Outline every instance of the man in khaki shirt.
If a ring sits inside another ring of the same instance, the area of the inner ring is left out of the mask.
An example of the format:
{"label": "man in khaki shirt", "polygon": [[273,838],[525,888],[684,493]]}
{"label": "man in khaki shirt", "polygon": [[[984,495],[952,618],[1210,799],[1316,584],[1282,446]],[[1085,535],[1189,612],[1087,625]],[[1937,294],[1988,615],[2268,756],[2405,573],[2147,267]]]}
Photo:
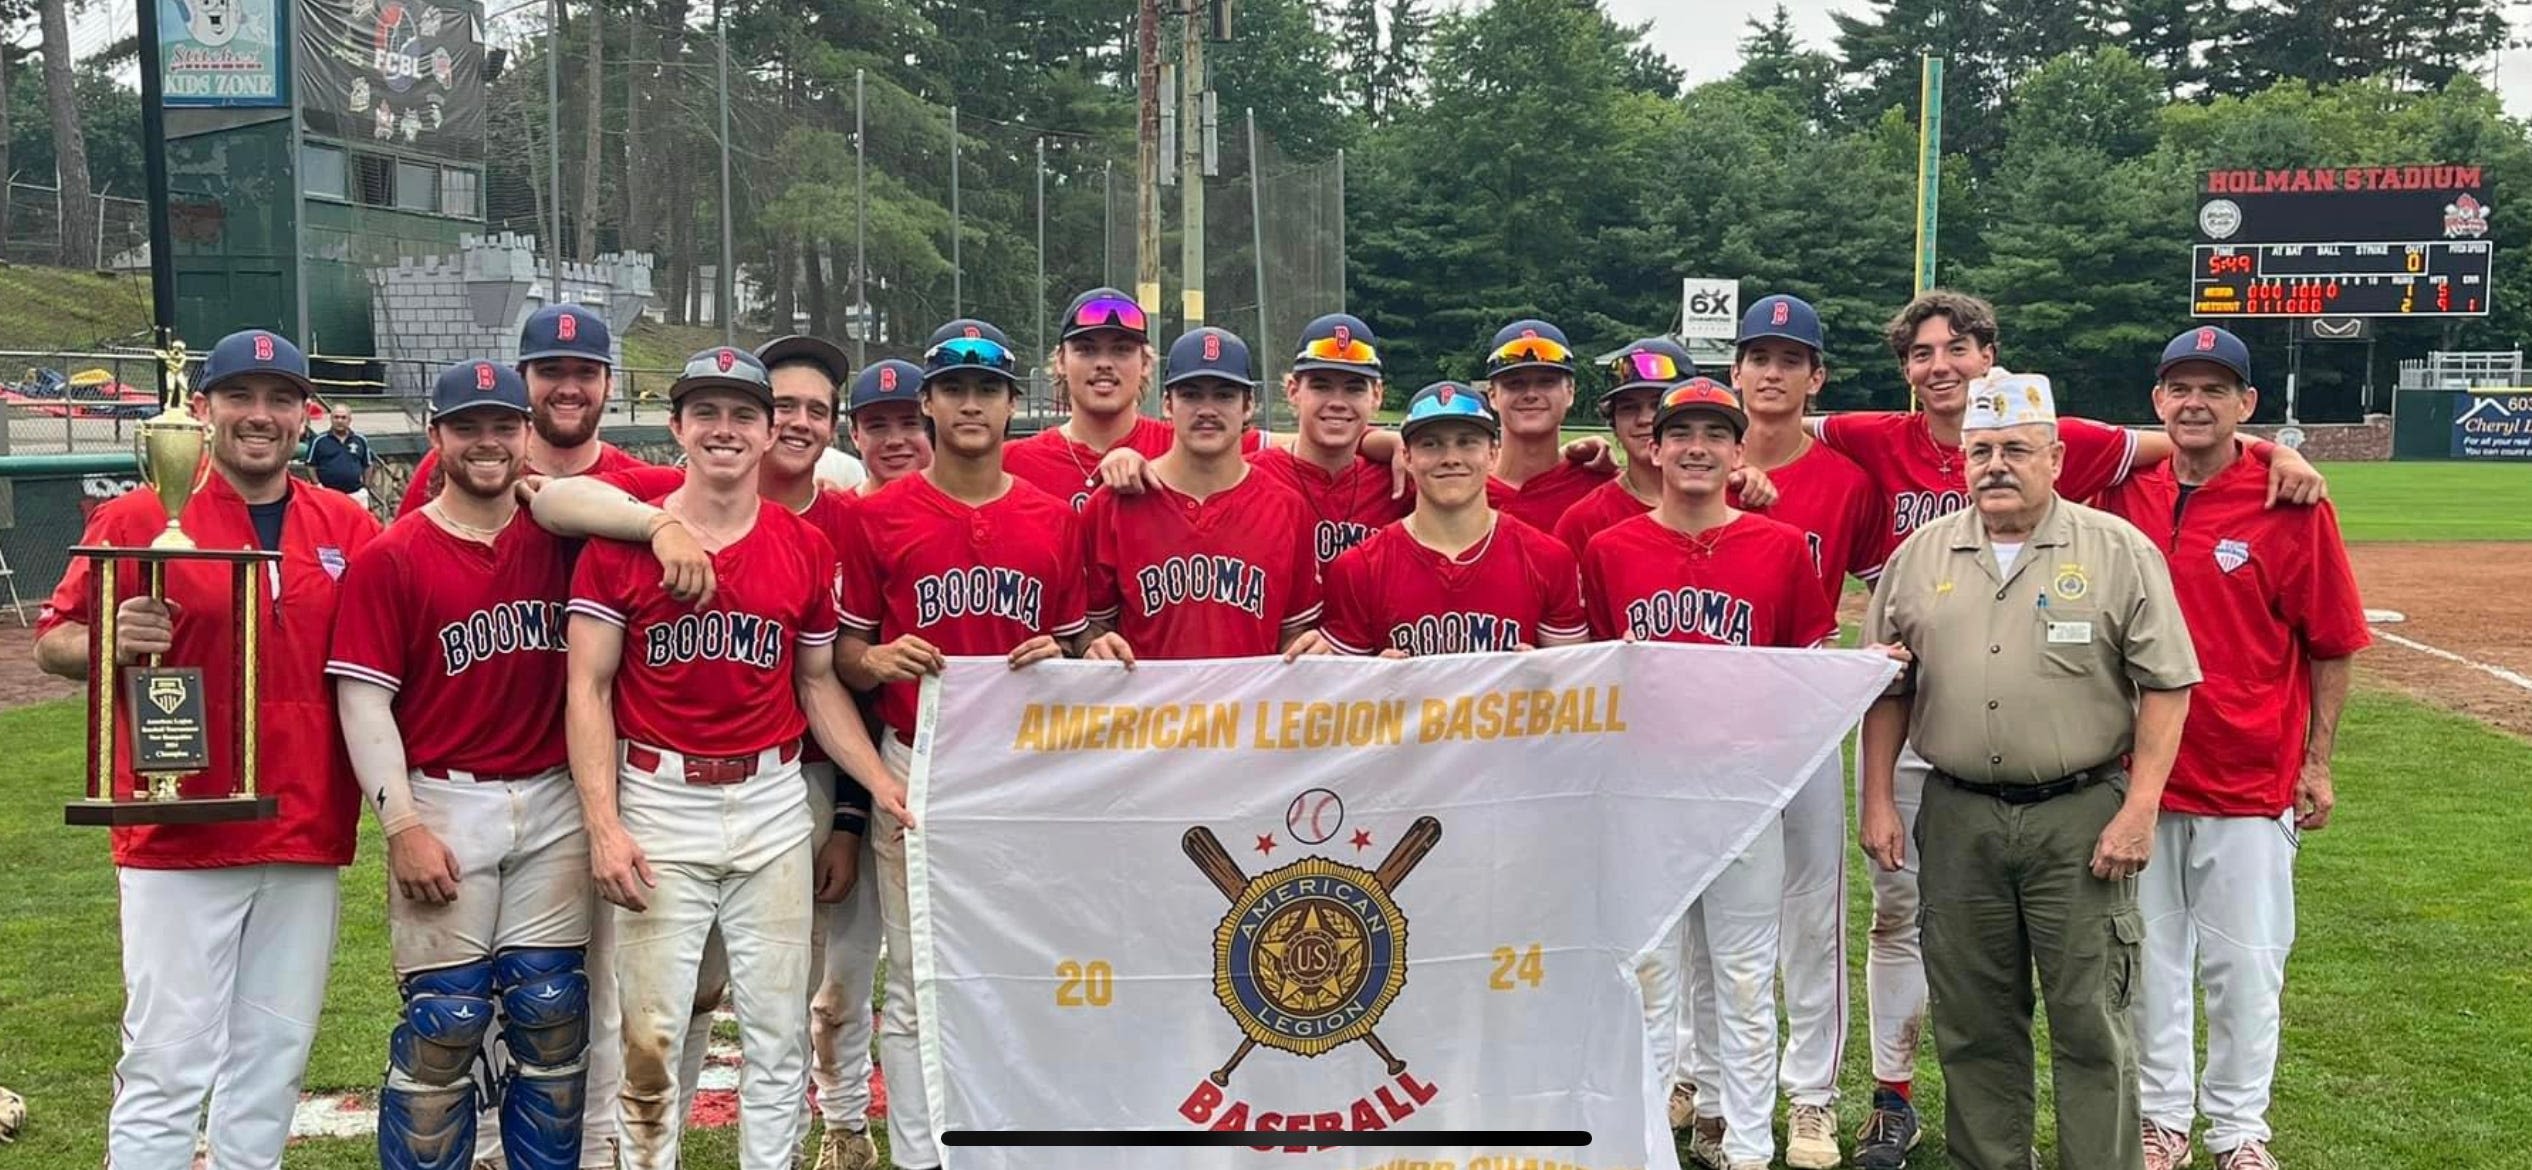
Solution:
{"label": "man in khaki shirt", "polygon": [[1920,527],[1891,557],[1866,615],[1865,642],[1906,646],[1915,664],[1867,714],[1862,733],[1861,843],[1882,868],[1899,869],[1911,844],[1900,829],[1893,774],[1903,741],[1933,766],[1912,843],[1920,852],[1921,923],[1937,1053],[1945,1076],[1949,1153],[1963,1170],[2025,1170],[2034,1155],[2033,967],[2048,1005],[2062,1168],[2140,1170],[2137,1069],[2129,1007],[2144,934],[2133,881],[2151,854],[2157,811],[2199,668],[2163,559],[2147,538],[2125,522],[2055,495],[2063,455],[2047,380],[2001,372],[1974,385],[1963,437],[1975,506]]}

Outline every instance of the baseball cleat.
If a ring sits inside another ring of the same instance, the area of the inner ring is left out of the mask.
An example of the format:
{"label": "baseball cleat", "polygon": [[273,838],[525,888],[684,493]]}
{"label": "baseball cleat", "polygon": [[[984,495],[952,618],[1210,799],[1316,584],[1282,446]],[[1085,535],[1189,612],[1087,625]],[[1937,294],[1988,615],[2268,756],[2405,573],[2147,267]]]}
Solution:
{"label": "baseball cleat", "polygon": [[1696,1091],[1692,1084],[1675,1083],[1671,1089],[1668,1101],[1668,1119],[1671,1128],[1676,1131],[1686,1128],[1694,1119],[1694,1107]]}
{"label": "baseball cleat", "polygon": [[1915,1148],[1921,1138],[1918,1118],[1909,1100],[1888,1089],[1876,1088],[1873,1099],[1873,1109],[1856,1140],[1855,1163],[1857,1170],[1904,1170],[1908,1153]]}
{"label": "baseball cleat", "polygon": [[2280,1166],[2263,1141],[2251,1140],[2216,1156],[2217,1170],[2280,1170]]}
{"label": "baseball cleat", "polygon": [[1841,1165],[1841,1154],[1835,1131],[1834,1111],[1830,1106],[1795,1104],[1789,1109],[1785,1158],[1786,1165],[1794,1170],[1833,1170]]}
{"label": "baseball cleat", "polygon": [[2175,1170],[2190,1164],[2192,1153],[2188,1132],[2164,1129],[2149,1119],[2140,1122],[2145,1170]]}
{"label": "baseball cleat", "polygon": [[1724,1121],[1719,1118],[1695,1118],[1690,1133],[1688,1154],[1693,1162],[1710,1170],[1731,1170],[1730,1162],[1722,1147],[1725,1131]]}
{"label": "baseball cleat", "polygon": [[881,1165],[876,1148],[866,1132],[830,1127],[822,1133],[815,1170],[879,1170]]}

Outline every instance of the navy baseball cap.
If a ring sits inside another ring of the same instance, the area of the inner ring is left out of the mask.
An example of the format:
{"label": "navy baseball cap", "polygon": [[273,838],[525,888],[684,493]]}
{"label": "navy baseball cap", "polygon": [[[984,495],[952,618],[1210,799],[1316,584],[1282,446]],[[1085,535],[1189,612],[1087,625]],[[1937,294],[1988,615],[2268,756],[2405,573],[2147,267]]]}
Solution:
{"label": "navy baseball cap", "polygon": [[522,364],[546,358],[578,357],[613,366],[611,336],[603,317],[578,304],[562,303],[543,307],[531,314],[522,328],[518,361]]}
{"label": "navy baseball cap", "polygon": [[1378,352],[1378,339],[1370,327],[1359,318],[1348,314],[1336,313],[1317,317],[1303,329],[1297,354],[1289,368],[1292,373],[1323,370],[1355,373],[1377,381],[1385,376]]}
{"label": "navy baseball cap", "polygon": [[669,392],[672,403],[698,391],[709,389],[734,390],[752,397],[770,410],[774,403],[767,368],[755,355],[745,350],[728,347],[712,347],[698,352],[689,358]]}
{"label": "navy baseball cap", "polygon": [[1736,348],[1763,339],[1782,339],[1806,346],[1816,353],[1825,351],[1818,314],[1807,301],[1785,294],[1774,294],[1759,299],[1744,313],[1735,342]]}
{"label": "navy baseball cap", "polygon": [[509,410],[521,415],[532,413],[525,381],[515,368],[487,360],[477,359],[452,365],[437,376],[432,389],[430,418],[433,422],[465,412],[477,410]]}
{"label": "navy baseball cap", "polygon": [[1663,390],[1696,375],[1692,358],[1682,346],[1668,337],[1655,336],[1637,339],[1608,358],[1613,385],[1602,399],[1604,412],[1619,394],[1640,389]]}
{"label": "navy baseball cap", "polygon": [[1486,373],[1489,379],[1514,370],[1529,368],[1550,368],[1570,374],[1574,369],[1572,348],[1564,332],[1553,324],[1537,319],[1521,319],[1505,326],[1496,333],[1488,351]]}
{"label": "navy baseball cap", "polygon": [[998,327],[979,319],[961,318],[946,323],[934,332],[927,343],[922,362],[925,381],[959,369],[978,369],[1016,384],[1016,355],[1008,338]]}
{"label": "navy baseball cap", "polygon": [[854,379],[846,408],[848,415],[869,406],[889,402],[915,402],[924,377],[922,368],[902,359],[887,359],[872,364]]}
{"label": "navy baseball cap", "polygon": [[1172,345],[1166,359],[1163,385],[1165,389],[1198,378],[1218,378],[1248,389],[1254,389],[1250,351],[1242,339],[1224,328],[1206,326],[1182,334]]}
{"label": "navy baseball cap", "polygon": [[1747,417],[1737,396],[1729,388],[1710,378],[1700,376],[1684,381],[1669,389],[1661,399],[1654,422],[1654,434],[1659,437],[1678,419],[1695,414],[1702,414],[1722,419],[1731,427],[1736,439],[1746,433]]}
{"label": "navy baseball cap", "polygon": [[1417,433],[1437,423],[1453,421],[1476,425],[1492,436],[1500,436],[1500,423],[1479,392],[1464,383],[1444,381],[1426,386],[1414,395],[1399,429],[1401,441],[1411,440]]}
{"label": "navy baseball cap", "polygon": [[1120,332],[1147,343],[1149,339],[1148,315],[1135,299],[1118,289],[1097,286],[1074,297],[1065,312],[1058,343],[1089,333],[1103,330]]}
{"label": "navy baseball cap", "polygon": [[769,370],[786,362],[814,364],[824,370],[832,381],[840,385],[848,381],[852,374],[850,360],[841,347],[825,339],[804,335],[790,335],[768,341],[755,351],[755,356]]}
{"label": "navy baseball cap", "polygon": [[275,375],[293,384],[305,395],[315,396],[315,388],[309,376],[307,361],[302,351],[287,338],[268,330],[248,329],[229,334],[221,339],[205,358],[196,391],[206,393],[235,378],[255,374]]}
{"label": "navy baseball cap", "polygon": [[2202,326],[2185,331],[2174,338],[2165,346],[2157,371],[2158,380],[2175,366],[2190,361],[2210,362],[2229,370],[2246,386],[2251,384],[2249,351],[2245,343],[2229,330],[2213,326]]}

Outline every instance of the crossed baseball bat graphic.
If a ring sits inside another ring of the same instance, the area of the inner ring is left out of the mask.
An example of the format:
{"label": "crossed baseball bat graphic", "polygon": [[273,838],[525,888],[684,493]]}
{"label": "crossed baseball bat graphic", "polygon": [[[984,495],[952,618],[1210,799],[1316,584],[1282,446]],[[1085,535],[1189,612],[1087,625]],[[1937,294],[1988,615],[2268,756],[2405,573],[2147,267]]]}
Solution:
{"label": "crossed baseball bat graphic", "polygon": [[[1235,903],[1248,886],[1248,877],[1209,829],[1200,826],[1189,829],[1182,838],[1183,851],[1226,899]],[[1384,890],[1392,893],[1441,839],[1441,825],[1436,818],[1426,816],[1417,818],[1375,871],[1375,882]],[[1255,1038],[1245,1037],[1227,1063],[1208,1077],[1216,1086],[1227,1086],[1230,1076],[1257,1045]],[[1407,1063],[1395,1056],[1376,1034],[1367,1031],[1363,1039],[1385,1063],[1387,1074],[1393,1077],[1405,1071]]]}

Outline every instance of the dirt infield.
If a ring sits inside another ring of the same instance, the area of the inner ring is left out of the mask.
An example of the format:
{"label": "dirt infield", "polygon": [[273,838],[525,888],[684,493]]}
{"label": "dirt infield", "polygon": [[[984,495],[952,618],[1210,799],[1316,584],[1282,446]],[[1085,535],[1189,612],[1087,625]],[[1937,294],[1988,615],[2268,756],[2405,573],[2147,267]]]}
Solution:
{"label": "dirt infield", "polygon": [[[5,606],[0,606],[0,709],[70,697],[79,693],[78,685],[42,673],[36,669],[32,654],[34,638],[31,630],[21,628]],[[27,616],[32,620],[36,607],[30,602]]]}
{"label": "dirt infield", "polygon": [[2377,644],[2358,658],[2358,682],[2392,688],[2532,739],[2532,691],[2475,668],[2388,640],[2394,636],[2521,676],[2532,679],[2532,609],[2527,609],[2521,587],[2532,558],[2532,543],[2395,544],[2375,543],[2351,545],[2351,558],[2366,607],[2399,611],[2407,617],[2404,622],[2376,626]]}

